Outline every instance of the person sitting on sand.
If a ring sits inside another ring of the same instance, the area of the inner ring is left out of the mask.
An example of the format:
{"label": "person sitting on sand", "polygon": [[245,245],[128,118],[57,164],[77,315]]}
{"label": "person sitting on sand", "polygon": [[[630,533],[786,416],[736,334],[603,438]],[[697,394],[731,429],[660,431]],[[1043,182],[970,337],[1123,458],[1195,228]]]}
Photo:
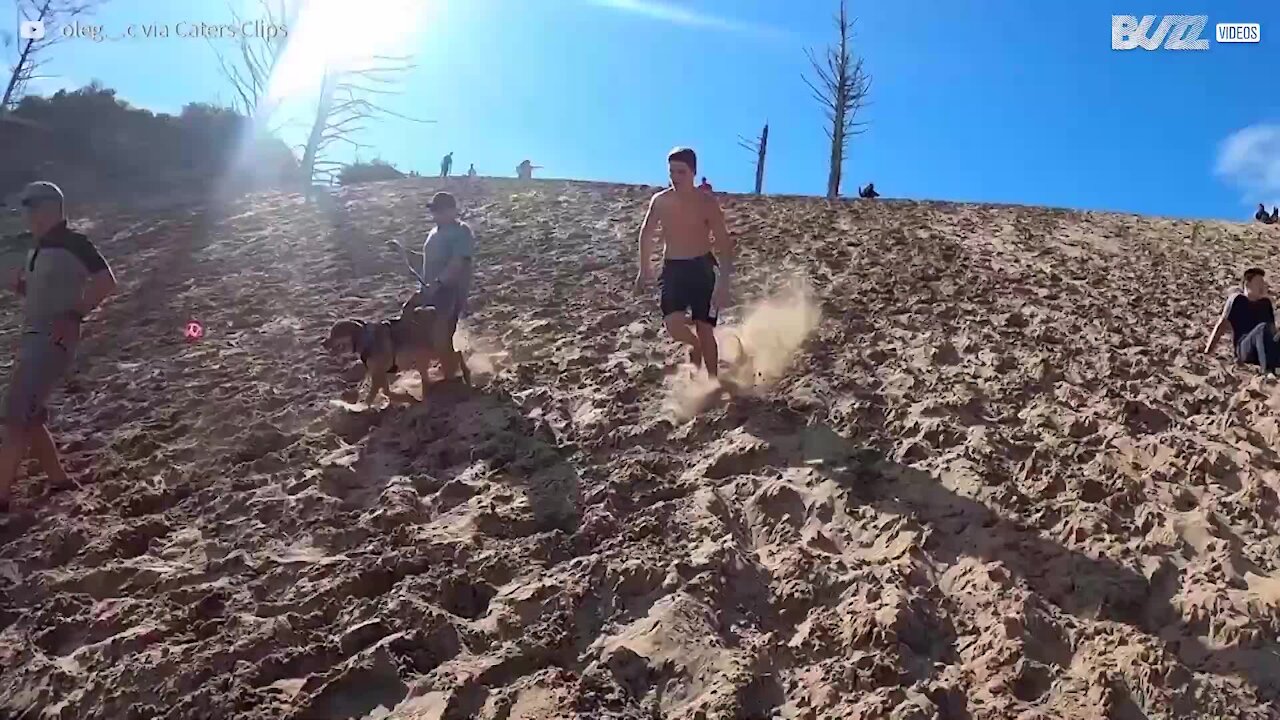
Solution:
{"label": "person sitting on sand", "polygon": [[460,370],[453,342],[460,316],[466,307],[473,275],[474,234],[469,225],[459,220],[457,201],[451,193],[437,192],[428,205],[436,225],[428,234],[421,251],[422,261],[420,277],[426,284],[421,300],[423,304],[436,306],[440,320],[434,344],[441,355],[444,380],[453,379]]}
{"label": "person sitting on sand", "polygon": [[712,185],[708,182],[706,177],[704,175],[701,179],[701,184],[697,187],[702,191],[708,193],[714,193]]}
{"label": "person sitting on sand", "polygon": [[[653,282],[652,256],[655,235],[660,231],[663,253],[660,306],[665,327],[672,338],[690,346],[690,361],[697,367],[704,367],[711,378],[718,376],[718,349],[714,332],[719,309],[729,302],[731,281],[734,269],[735,245],[727,230],[724,215],[714,195],[697,191],[693,183],[697,168],[696,153],[690,148],[675,148],[667,157],[672,186],[659,192],[652,197],[640,231],[639,246],[639,269],[636,281],[637,291]],[[691,329],[686,314],[694,323]]]}
{"label": "person sitting on sand", "polygon": [[1277,335],[1274,310],[1270,300],[1264,271],[1259,268],[1249,268],[1243,274],[1243,291],[1232,294],[1210,335],[1204,352],[1211,354],[1229,324],[1233,338],[1234,354],[1238,362],[1257,365],[1265,372],[1276,372],[1280,367],[1280,339]]}
{"label": "person sitting on sand", "polygon": [[879,197],[879,193],[875,190],[874,183],[870,183],[864,188],[859,188],[858,192],[859,198],[870,199],[874,199]]}
{"label": "person sitting on sand", "polygon": [[1259,203],[1258,209],[1255,213],[1255,221],[1269,224],[1271,222],[1269,214],[1267,212],[1263,203]]}
{"label": "person sitting on sand", "polygon": [[45,473],[52,488],[65,488],[70,484],[47,426],[47,399],[69,370],[75,355],[82,323],[102,302],[116,291],[117,283],[109,265],[86,235],[68,229],[62,191],[51,182],[34,182],[25,187],[20,202],[35,245],[14,280],[14,291],[25,299],[25,322],[5,404],[4,437],[0,449],[0,512],[8,512],[12,485],[29,448]]}

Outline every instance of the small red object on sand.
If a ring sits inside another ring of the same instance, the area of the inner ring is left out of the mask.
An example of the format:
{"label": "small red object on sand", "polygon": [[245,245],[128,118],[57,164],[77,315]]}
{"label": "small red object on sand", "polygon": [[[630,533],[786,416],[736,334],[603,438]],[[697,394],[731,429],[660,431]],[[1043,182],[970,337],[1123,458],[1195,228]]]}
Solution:
{"label": "small red object on sand", "polygon": [[202,325],[194,320],[187,323],[184,331],[184,335],[188,341],[193,341],[201,339],[204,334],[204,329]]}

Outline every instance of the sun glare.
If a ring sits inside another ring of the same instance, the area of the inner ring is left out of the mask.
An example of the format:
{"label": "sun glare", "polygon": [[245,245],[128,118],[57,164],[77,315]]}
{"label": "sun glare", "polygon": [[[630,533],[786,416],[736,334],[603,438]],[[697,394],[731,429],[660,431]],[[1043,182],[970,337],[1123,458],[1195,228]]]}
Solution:
{"label": "sun glare", "polygon": [[398,56],[412,53],[414,42],[432,16],[433,0],[307,0],[302,3],[297,19],[289,27],[289,44],[271,80],[269,95],[274,100],[284,100],[310,94],[318,90],[325,66],[356,70],[369,66],[372,56]]}

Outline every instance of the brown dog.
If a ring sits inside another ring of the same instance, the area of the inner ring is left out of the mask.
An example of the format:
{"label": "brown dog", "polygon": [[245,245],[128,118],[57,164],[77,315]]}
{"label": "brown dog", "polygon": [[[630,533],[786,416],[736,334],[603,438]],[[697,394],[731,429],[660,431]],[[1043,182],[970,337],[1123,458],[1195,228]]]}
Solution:
{"label": "brown dog", "polygon": [[[400,316],[374,323],[350,319],[335,322],[322,344],[331,352],[355,352],[365,366],[370,383],[364,402],[370,405],[381,390],[394,402],[414,402],[412,395],[392,392],[389,387],[392,374],[411,369],[418,371],[422,379],[424,398],[428,381],[428,370],[432,361],[445,359],[435,340],[435,330],[438,326],[438,314],[433,306],[410,308],[407,302]],[[460,352],[453,351],[466,384],[471,384],[470,374]]]}

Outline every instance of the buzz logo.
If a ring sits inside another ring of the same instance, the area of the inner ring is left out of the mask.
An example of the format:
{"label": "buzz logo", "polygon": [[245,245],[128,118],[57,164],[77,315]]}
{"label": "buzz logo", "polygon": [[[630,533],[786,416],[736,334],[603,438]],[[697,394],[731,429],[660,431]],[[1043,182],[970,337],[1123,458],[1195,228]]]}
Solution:
{"label": "buzz logo", "polygon": [[1158,16],[1146,15],[1140,19],[1130,15],[1112,15],[1112,50],[1132,50],[1138,48],[1146,50],[1157,50],[1162,46],[1168,50],[1209,50],[1209,40],[1200,37],[1208,21],[1207,15],[1167,15],[1160,19],[1153,36],[1151,32]]}
{"label": "buzz logo", "polygon": [[[1141,49],[1151,51],[1160,49],[1205,51],[1210,48],[1209,40],[1201,36],[1208,23],[1208,15],[1169,15],[1163,16],[1145,15],[1140,18],[1130,15],[1112,15],[1112,50],[1128,50]],[[1215,27],[1217,43],[1260,43],[1260,23],[1218,23]]]}

